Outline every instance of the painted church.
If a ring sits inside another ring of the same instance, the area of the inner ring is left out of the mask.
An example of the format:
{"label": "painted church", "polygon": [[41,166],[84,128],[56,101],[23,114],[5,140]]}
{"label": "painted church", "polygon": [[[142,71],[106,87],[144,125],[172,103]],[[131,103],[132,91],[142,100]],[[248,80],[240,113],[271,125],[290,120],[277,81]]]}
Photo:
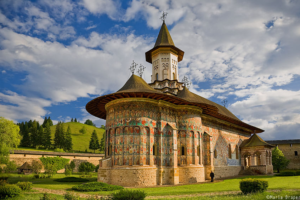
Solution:
{"label": "painted church", "polygon": [[211,172],[215,172],[215,178],[231,177],[249,171],[259,174],[265,174],[274,173],[271,159],[272,145],[264,141],[258,136],[263,130],[243,122],[239,119],[225,107],[218,104],[189,91],[187,81],[179,82],[178,63],[183,60],[184,52],[175,46],[164,20],[153,48],[145,53],[146,61],[152,64],[152,70],[151,83],[147,83],[140,77],[133,74],[119,91],[95,98],[86,105],[86,109],[89,113],[106,121],[106,137],[105,158],[100,161],[98,173],[98,181],[127,187],[138,186],[173,185],[203,182],[208,179]]}

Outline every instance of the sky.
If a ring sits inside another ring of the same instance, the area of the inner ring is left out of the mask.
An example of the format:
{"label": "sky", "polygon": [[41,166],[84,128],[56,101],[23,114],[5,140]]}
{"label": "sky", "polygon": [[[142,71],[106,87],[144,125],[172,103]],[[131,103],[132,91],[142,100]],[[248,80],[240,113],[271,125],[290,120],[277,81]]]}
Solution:
{"label": "sky", "polygon": [[220,104],[225,98],[228,103],[227,108],[241,120],[265,130],[260,136],[265,140],[300,139],[300,1],[292,0],[275,1],[271,0],[225,0],[205,1],[191,0],[187,1],[153,0],[114,1],[110,0],[38,0],[34,1],[18,0],[0,0],[0,116],[19,122],[36,119],[42,123],[44,116],[50,116],[54,122],[63,121],[67,122],[76,117],[81,123],[90,118],[97,126],[105,124],[104,120],[91,116],[85,109],[85,104],[96,97],[114,92],[122,87],[131,75],[129,68],[133,60],[146,67],[143,77],[149,84],[151,75],[151,64],[145,61],[145,52],[153,47],[162,22],[160,18],[163,11],[168,13],[166,23],[176,46],[185,52],[183,60],[179,64],[179,80],[186,76],[192,81],[190,91]]}

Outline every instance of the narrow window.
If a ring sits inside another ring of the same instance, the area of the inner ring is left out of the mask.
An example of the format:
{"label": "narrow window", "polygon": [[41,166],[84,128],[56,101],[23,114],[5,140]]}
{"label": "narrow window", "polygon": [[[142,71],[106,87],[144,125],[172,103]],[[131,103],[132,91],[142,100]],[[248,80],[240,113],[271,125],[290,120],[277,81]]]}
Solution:
{"label": "narrow window", "polygon": [[214,153],[214,158],[217,158],[217,150],[215,148]]}
{"label": "narrow window", "polygon": [[153,147],[153,155],[156,155],[156,149],[154,144]]}
{"label": "narrow window", "polygon": [[228,149],[228,158],[232,159],[230,158],[232,158],[231,153],[231,144],[229,144]]}
{"label": "narrow window", "polygon": [[198,145],[197,150],[197,156],[200,156],[200,145]]}
{"label": "narrow window", "polygon": [[183,145],[181,148],[181,155],[185,155],[185,149]]}
{"label": "narrow window", "polygon": [[156,73],[156,80],[158,80],[158,73]]}
{"label": "narrow window", "polygon": [[296,150],[295,152],[295,156],[298,156],[298,152]]}
{"label": "narrow window", "polygon": [[236,147],[236,159],[239,159],[239,148],[237,144]]}
{"label": "narrow window", "polygon": [[175,73],[173,73],[173,80],[175,80]]}

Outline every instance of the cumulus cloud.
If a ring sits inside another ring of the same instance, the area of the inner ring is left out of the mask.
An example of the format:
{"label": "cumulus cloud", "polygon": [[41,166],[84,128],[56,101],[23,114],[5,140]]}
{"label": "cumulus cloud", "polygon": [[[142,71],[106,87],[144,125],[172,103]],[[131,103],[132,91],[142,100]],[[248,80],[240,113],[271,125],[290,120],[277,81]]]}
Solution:
{"label": "cumulus cloud", "polygon": [[118,19],[121,15],[122,10],[119,2],[118,1],[108,0],[82,0],[81,4],[88,10],[92,13],[94,14],[98,14],[99,15],[104,14],[108,15],[111,19]]}

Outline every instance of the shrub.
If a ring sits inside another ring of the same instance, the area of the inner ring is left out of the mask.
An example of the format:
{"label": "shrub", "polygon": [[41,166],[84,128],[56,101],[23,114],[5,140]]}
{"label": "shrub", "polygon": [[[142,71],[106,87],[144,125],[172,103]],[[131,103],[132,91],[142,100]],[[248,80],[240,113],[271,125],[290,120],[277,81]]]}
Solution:
{"label": "shrub", "polygon": [[40,162],[42,161],[33,160],[32,162],[32,166],[31,166],[33,173],[38,174],[39,174],[43,166],[44,165]]}
{"label": "shrub", "polygon": [[132,200],[143,200],[145,199],[147,195],[144,191],[136,190],[128,190],[124,189],[126,190],[121,190],[118,192],[112,194],[112,199],[115,200],[121,200],[125,199]]}
{"label": "shrub", "polygon": [[69,200],[79,200],[79,197],[76,196],[68,192],[66,194],[65,192],[64,199]]}
{"label": "shrub", "polygon": [[64,168],[67,163],[68,165],[69,159],[58,157],[41,157],[40,159],[44,166],[45,166],[45,170],[47,174],[53,175],[54,174],[59,170]]}
{"label": "shrub", "polygon": [[296,171],[296,176],[300,175],[300,171]]}
{"label": "shrub", "polygon": [[18,181],[17,186],[19,186],[21,190],[26,191],[30,191],[32,188],[32,183],[30,182],[19,182]]}
{"label": "shrub", "polygon": [[53,197],[52,198],[50,194],[46,193],[44,193],[42,197],[41,196],[40,200],[55,200],[57,199]]}
{"label": "shrub", "polygon": [[21,193],[21,189],[16,185],[8,184],[3,184],[5,185],[1,185],[0,188],[0,196],[1,198],[12,197],[17,196]]}
{"label": "shrub", "polygon": [[290,171],[285,171],[287,172],[282,172],[278,174],[275,175],[277,176],[296,176],[296,172]]}
{"label": "shrub", "polygon": [[65,151],[61,148],[55,148],[54,151],[57,152],[63,152]]}
{"label": "shrub", "polygon": [[267,181],[254,179],[248,178],[250,179],[244,179],[240,181],[240,188],[243,193],[246,194],[250,193],[263,192],[268,188],[268,183]]}
{"label": "shrub", "polygon": [[100,165],[96,165],[95,170],[95,172],[98,172],[99,166]]}
{"label": "shrub", "polygon": [[66,178],[56,179],[53,181],[62,182],[87,182],[90,180],[81,178],[73,177],[64,177]]}
{"label": "shrub", "polygon": [[93,172],[95,169],[95,165],[91,164],[93,163],[86,162],[82,162],[79,166],[79,172],[87,172],[85,173]]}
{"label": "shrub", "polygon": [[16,161],[9,161],[4,168],[5,173],[8,173],[16,171],[17,167],[16,163],[14,162]]}
{"label": "shrub", "polygon": [[66,176],[70,176],[72,174],[72,170],[70,166],[70,164],[66,164],[65,167],[65,174]]}
{"label": "shrub", "polygon": [[40,175],[38,174],[34,174],[33,177],[37,179],[41,178],[40,177]]}
{"label": "shrub", "polygon": [[87,183],[74,186],[71,188],[74,190],[87,192],[88,191],[110,191],[123,189],[123,187],[121,186],[112,185],[100,182],[89,182],[91,183]]}
{"label": "shrub", "polygon": [[0,180],[4,180],[7,181],[9,177],[10,176],[5,175],[1,175],[0,178]]}
{"label": "shrub", "polygon": [[75,168],[75,162],[73,161],[70,162],[70,167],[72,171],[72,173]]}

